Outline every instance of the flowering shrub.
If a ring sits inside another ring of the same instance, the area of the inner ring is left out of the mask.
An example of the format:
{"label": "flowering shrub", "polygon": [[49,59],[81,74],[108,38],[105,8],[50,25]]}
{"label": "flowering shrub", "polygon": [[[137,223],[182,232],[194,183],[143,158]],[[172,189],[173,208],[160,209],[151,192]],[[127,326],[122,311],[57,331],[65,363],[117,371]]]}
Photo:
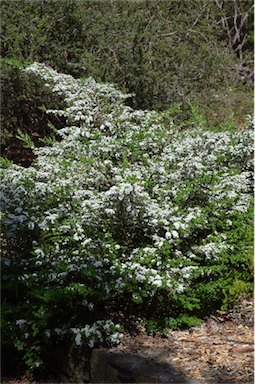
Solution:
{"label": "flowering shrub", "polygon": [[38,160],[28,169],[4,163],[2,174],[2,226],[7,247],[3,259],[3,302],[4,342],[11,341],[19,349],[24,351],[26,361],[32,367],[38,366],[48,345],[62,338],[73,338],[77,344],[86,343],[91,347],[103,342],[116,343],[122,338],[124,328],[143,320],[165,327],[174,323],[174,319],[185,319],[184,323],[189,324],[225,303],[231,289],[239,280],[246,291],[251,289],[252,281],[248,258],[252,245],[252,174],[253,131],[251,122],[247,122],[247,128],[242,131],[214,131],[197,126],[184,131],[175,126],[164,113],[131,109],[122,103],[128,95],[124,95],[109,84],[97,84],[91,77],[83,81],[56,72],[43,64],[35,63],[25,70],[41,77],[54,93],[64,96],[67,108],[63,110],[49,110],[47,113],[67,117],[67,126],[58,131],[59,140],[41,148],[34,148]]}

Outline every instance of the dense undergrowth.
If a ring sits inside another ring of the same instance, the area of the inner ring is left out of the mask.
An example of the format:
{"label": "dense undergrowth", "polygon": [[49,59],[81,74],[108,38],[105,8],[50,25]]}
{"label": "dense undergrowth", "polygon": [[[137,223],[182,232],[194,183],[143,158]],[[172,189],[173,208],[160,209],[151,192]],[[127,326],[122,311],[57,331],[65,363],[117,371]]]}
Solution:
{"label": "dense undergrowth", "polygon": [[[1,26],[1,56],[5,61],[14,59],[24,63],[43,62],[55,69],[79,78],[91,76],[99,82],[113,82],[121,89],[136,95],[127,102],[134,108],[142,109],[165,110],[174,103],[182,103],[187,111],[189,100],[198,105],[210,123],[219,124],[232,115],[236,123],[242,124],[244,115],[252,112],[254,24],[253,9],[254,5],[252,0],[198,0],[140,1],[112,0],[99,1],[83,0],[45,0],[41,1],[19,0],[1,0],[2,21]],[[16,106],[6,115],[7,122],[16,117],[15,110],[20,108],[17,98],[17,86],[7,88],[8,99],[3,100],[4,115],[6,111],[5,105],[11,102]],[[6,67],[2,65],[1,83],[12,82],[12,75]],[[16,126],[23,128],[20,118]],[[7,125],[2,123],[7,130]]]}
{"label": "dense undergrowth", "polygon": [[247,117],[246,127],[241,131],[229,125],[216,129],[209,128],[193,106],[193,115],[184,125],[175,123],[171,110],[160,112],[133,109],[124,103],[128,97],[110,84],[100,84],[91,78],[81,80],[57,72],[43,64],[35,63],[24,70],[25,74],[42,80],[50,93],[60,100],[61,107],[54,109],[46,104],[47,115],[64,120],[66,126],[58,130],[51,125],[54,134],[45,138],[43,147],[34,147],[32,139],[20,132],[20,137],[32,147],[37,159],[29,168],[20,167],[2,158],[2,190],[1,194],[3,243],[2,271],[3,275],[2,296],[3,344],[11,344],[21,351],[27,364],[32,368],[39,366],[44,360],[49,346],[63,339],[74,339],[77,345],[84,343],[92,347],[101,343],[115,343],[120,340],[124,331],[134,327],[142,322],[150,332],[169,327],[193,326],[215,309],[231,305],[240,294],[252,292],[253,182],[253,130],[251,117]]}

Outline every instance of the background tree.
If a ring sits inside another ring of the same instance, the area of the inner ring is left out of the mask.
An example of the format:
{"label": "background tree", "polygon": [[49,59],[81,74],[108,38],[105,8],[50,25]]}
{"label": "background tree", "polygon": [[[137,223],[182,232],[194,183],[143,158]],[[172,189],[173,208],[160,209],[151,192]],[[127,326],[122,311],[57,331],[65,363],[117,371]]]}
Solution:
{"label": "background tree", "polygon": [[[1,33],[1,49],[3,61],[1,82],[2,96],[2,114],[3,142],[5,146],[15,137],[17,129],[30,130],[28,122],[31,108],[41,113],[38,107],[45,104],[43,99],[32,95],[42,92],[28,85],[18,69],[19,65],[36,61],[44,62],[57,70],[78,77],[92,77],[101,82],[114,82],[120,89],[135,94],[129,103],[133,108],[165,110],[179,103],[179,121],[188,119],[191,112],[191,102],[199,108],[209,124],[215,125],[232,118],[238,126],[244,125],[244,116],[253,111],[253,97],[252,93],[253,75],[253,5],[251,0],[216,1],[204,0],[137,1],[45,0],[41,1],[19,0],[8,1],[4,0],[1,3],[2,14]],[[38,133],[45,130],[45,123],[33,126]],[[36,106],[21,108],[21,99],[23,104],[30,100]],[[20,117],[20,109],[25,116]]]}

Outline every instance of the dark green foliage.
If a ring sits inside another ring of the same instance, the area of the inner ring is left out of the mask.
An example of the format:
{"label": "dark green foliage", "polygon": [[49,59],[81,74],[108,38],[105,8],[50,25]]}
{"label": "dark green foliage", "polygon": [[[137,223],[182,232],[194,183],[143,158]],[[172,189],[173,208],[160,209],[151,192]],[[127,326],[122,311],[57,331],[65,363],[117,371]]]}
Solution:
{"label": "dark green foliage", "polygon": [[[249,89],[240,83],[240,66],[252,72],[250,61],[252,26],[253,19],[250,1],[239,1],[237,11],[233,1],[224,1],[224,6],[219,8],[216,2],[210,0],[132,1],[95,1],[83,0],[78,2],[74,0],[53,1],[49,0],[40,1],[18,0],[10,1],[2,0],[2,57],[16,58],[22,61],[42,61],[56,69],[78,77],[90,75],[99,81],[117,83],[119,87],[135,94],[131,104],[134,108],[165,109],[175,102],[183,102],[185,108],[189,100],[199,105],[209,121],[222,121],[232,111],[238,124],[244,115],[252,111],[252,103],[249,99]],[[239,16],[240,37],[244,46],[240,63],[240,49],[229,41],[228,27],[232,32],[235,13],[248,15],[242,23]],[[229,24],[221,25],[226,16]]]}
{"label": "dark green foliage", "polygon": [[42,145],[38,137],[51,136],[53,126],[60,128],[64,126],[65,120],[47,115],[45,111],[45,105],[50,106],[52,108],[63,105],[63,101],[50,92],[48,88],[44,86],[41,80],[35,76],[29,76],[21,69],[25,67],[20,61],[12,59],[1,59],[1,94],[2,98],[1,103],[1,143],[3,147],[2,157],[7,153],[11,159],[24,165],[29,165],[29,162],[33,159],[33,155],[29,149],[25,151],[25,158],[23,163],[20,154],[21,147],[30,148],[19,141],[26,137],[30,137],[30,142],[34,141],[38,145]]}

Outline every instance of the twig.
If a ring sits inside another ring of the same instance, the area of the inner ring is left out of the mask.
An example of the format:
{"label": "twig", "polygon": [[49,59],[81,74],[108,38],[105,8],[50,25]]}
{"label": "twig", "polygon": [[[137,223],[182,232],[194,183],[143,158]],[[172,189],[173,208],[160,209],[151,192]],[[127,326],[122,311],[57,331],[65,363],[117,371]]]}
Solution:
{"label": "twig", "polygon": [[[214,344],[223,344],[224,342],[224,341],[236,343],[243,344],[247,344],[252,345],[255,343],[252,341],[246,341],[240,340],[229,338],[222,338],[221,341],[213,341]],[[203,343],[208,343],[208,340],[194,340],[186,339],[182,339],[180,340],[186,342]]]}
{"label": "twig", "polygon": [[229,338],[224,338],[222,339],[230,342],[231,342],[243,344],[247,344],[254,345],[254,341],[246,341],[240,340]]}

